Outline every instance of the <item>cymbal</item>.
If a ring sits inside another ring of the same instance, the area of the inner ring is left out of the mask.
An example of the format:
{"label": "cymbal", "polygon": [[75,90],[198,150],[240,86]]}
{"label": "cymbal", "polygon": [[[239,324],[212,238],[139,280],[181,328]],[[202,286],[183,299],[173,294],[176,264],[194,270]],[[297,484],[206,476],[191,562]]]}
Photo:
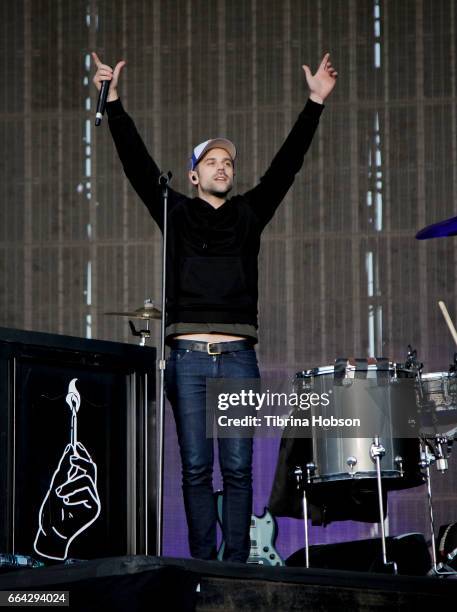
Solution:
{"label": "cymbal", "polygon": [[139,319],[143,320],[156,319],[161,319],[161,310],[155,306],[152,302],[146,301],[142,307],[130,312],[106,312],[103,314],[107,315],[120,316],[127,317],[131,319]]}
{"label": "cymbal", "polygon": [[427,239],[439,237],[445,237],[457,235],[457,217],[452,217],[452,218],[427,226],[420,230],[416,235],[416,239],[422,240]]}

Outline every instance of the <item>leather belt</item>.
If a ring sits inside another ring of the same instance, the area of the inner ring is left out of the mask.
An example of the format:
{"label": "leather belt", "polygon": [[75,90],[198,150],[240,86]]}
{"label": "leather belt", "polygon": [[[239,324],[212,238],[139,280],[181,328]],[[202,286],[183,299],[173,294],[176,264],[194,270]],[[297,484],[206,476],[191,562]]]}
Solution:
{"label": "leather belt", "polygon": [[245,350],[253,349],[253,343],[247,339],[223,342],[213,343],[208,342],[179,339],[172,339],[169,343],[170,349],[183,349],[193,351],[205,352],[210,355],[216,355],[224,353]]}

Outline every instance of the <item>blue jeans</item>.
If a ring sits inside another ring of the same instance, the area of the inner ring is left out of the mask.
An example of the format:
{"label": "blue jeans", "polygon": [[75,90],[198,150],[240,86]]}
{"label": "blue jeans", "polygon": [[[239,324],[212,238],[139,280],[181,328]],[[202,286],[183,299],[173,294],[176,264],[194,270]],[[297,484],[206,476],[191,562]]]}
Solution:
{"label": "blue jeans", "polygon": [[[212,481],[214,454],[214,440],[206,437],[206,378],[260,378],[255,350],[251,349],[214,355],[203,352],[179,349],[171,351],[166,368],[166,384],[167,396],[172,406],[176,424],[182,464],[182,484],[189,535],[190,552],[193,557],[203,559],[215,559],[217,555],[216,529],[217,513]],[[229,561],[245,562],[249,556],[250,544],[249,532],[252,507],[252,458],[253,438],[218,438],[219,459],[224,489],[222,525],[223,536],[225,541],[224,560]]]}

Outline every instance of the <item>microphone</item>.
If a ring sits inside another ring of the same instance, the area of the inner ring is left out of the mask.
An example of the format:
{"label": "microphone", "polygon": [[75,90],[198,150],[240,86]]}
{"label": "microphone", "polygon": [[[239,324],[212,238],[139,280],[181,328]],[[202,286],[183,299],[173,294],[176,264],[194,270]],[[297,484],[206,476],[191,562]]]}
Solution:
{"label": "microphone", "polygon": [[96,111],[95,126],[100,126],[105,110],[108,93],[110,85],[110,80],[105,80],[101,82],[101,88],[99,94]]}

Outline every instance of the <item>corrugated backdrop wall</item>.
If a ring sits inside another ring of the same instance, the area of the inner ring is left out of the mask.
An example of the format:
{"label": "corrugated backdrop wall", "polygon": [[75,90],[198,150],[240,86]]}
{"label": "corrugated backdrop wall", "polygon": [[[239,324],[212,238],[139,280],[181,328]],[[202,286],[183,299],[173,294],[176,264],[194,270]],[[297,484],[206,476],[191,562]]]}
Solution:
{"label": "corrugated backdrop wall", "polygon": [[107,64],[126,59],[119,90],[124,103],[162,169],[174,171],[173,187],[190,193],[185,164],[193,145],[213,135],[226,135],[238,145],[237,191],[248,189],[261,176],[308,96],[301,65],[306,62],[315,68],[323,52],[329,50],[340,76],[302,171],[264,236],[261,257],[260,300],[261,341],[258,349],[262,368],[286,372],[332,363],[338,355],[381,355],[403,361],[408,343],[416,347],[428,371],[447,369],[453,354],[452,342],[436,303],[443,298],[452,316],[456,316],[456,238],[419,243],[414,237],[420,227],[457,214],[457,7],[453,0],[70,0],[22,0],[1,3],[0,119],[1,189],[0,325],[95,338],[133,342],[125,319],[105,316],[104,311],[137,309],[147,297],[160,301],[160,235],[148,213],[125,180],[106,126],[93,128],[95,98],[89,52],[94,49]]}

